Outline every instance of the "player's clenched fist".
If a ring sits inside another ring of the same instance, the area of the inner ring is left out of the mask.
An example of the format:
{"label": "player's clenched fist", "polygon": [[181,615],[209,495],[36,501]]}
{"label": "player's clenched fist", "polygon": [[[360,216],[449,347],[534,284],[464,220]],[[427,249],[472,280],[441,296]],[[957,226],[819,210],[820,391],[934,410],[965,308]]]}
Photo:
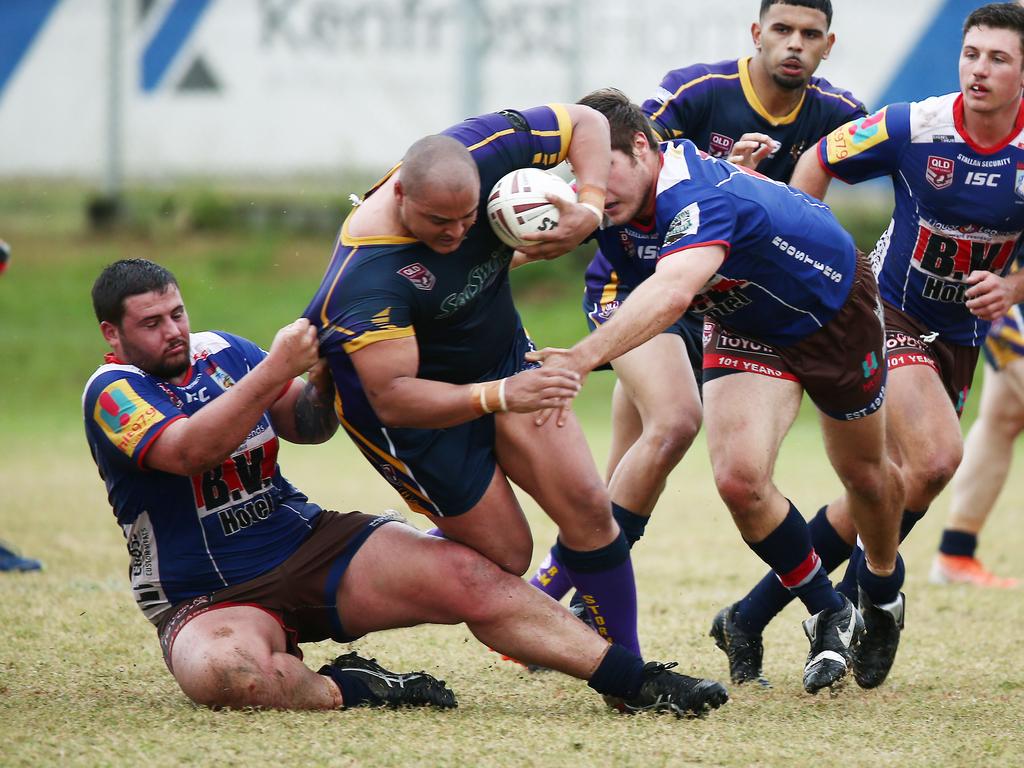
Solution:
{"label": "player's clenched fist", "polygon": [[304,373],[313,367],[319,358],[319,345],[316,328],[310,325],[307,319],[301,318],[278,330],[268,354],[268,360],[273,361],[275,368],[279,370],[283,379],[289,379]]}

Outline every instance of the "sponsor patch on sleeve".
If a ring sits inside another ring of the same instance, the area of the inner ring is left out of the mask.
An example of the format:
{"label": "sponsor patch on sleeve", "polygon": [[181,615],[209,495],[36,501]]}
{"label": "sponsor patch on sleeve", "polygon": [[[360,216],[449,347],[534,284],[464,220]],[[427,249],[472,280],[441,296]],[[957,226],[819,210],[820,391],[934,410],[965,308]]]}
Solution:
{"label": "sponsor patch on sleeve", "polygon": [[693,202],[680,211],[674,218],[670,224],[664,240],[663,247],[669,247],[683,237],[694,234],[698,231],[700,224],[700,210],[697,202]]}
{"label": "sponsor patch on sleeve", "polygon": [[122,379],[109,384],[100,394],[94,407],[93,418],[113,445],[126,455],[131,458],[142,439],[152,426],[164,420],[165,416],[155,407],[142,398],[127,381]]}
{"label": "sponsor patch on sleeve", "polygon": [[826,139],[827,163],[835,164],[861,153],[889,139],[885,121],[886,107],[877,112],[841,126],[829,134]]}

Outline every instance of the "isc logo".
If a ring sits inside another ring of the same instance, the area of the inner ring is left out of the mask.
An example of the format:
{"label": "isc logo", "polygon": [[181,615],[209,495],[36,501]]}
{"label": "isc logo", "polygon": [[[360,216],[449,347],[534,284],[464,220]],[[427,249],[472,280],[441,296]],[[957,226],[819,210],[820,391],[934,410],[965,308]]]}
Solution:
{"label": "isc logo", "polygon": [[973,171],[967,174],[965,180],[965,184],[969,185],[978,186],[997,187],[1001,175],[997,173],[979,172]]}

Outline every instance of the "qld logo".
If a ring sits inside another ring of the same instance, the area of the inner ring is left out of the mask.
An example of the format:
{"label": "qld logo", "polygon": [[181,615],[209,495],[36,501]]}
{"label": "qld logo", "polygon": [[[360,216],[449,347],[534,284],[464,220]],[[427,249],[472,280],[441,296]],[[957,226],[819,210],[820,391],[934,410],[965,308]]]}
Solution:
{"label": "qld logo", "polygon": [[[931,186],[938,190],[947,188],[952,185],[955,165],[954,159],[937,156],[929,156],[927,160],[926,171],[926,179]],[[1018,181],[1020,176],[1020,171],[1018,171]]]}
{"label": "qld logo", "polygon": [[425,267],[419,263],[413,263],[398,270],[398,273],[410,281],[418,290],[429,291],[436,285],[436,277]]}
{"label": "qld logo", "polygon": [[715,132],[711,132],[709,139],[709,152],[711,156],[719,158],[727,156],[731,150],[734,143],[733,139],[725,135]]}

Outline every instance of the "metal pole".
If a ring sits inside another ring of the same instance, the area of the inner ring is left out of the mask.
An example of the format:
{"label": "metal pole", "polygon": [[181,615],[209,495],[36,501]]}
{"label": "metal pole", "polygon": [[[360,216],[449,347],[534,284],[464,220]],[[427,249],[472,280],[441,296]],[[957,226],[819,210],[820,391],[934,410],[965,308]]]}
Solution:
{"label": "metal pole", "polygon": [[482,83],[481,70],[483,62],[483,37],[485,33],[483,0],[461,0],[460,7],[462,18],[462,70],[461,74],[462,86],[461,113],[459,120],[480,114],[482,101]]}
{"label": "metal pole", "polygon": [[108,95],[107,122],[107,163],[105,177],[104,192],[107,198],[117,207],[122,190],[122,31],[123,8],[122,0],[109,0]]}

